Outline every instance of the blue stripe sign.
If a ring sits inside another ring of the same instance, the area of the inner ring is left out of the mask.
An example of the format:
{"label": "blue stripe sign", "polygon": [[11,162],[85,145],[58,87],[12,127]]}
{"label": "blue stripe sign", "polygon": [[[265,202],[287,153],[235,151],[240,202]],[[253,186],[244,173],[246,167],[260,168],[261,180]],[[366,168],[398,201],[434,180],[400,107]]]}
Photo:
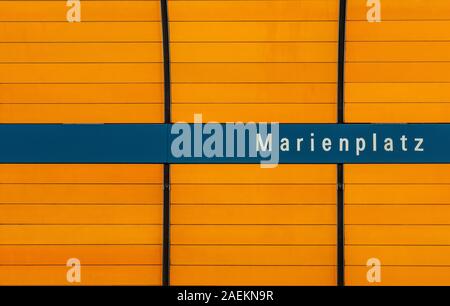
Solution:
{"label": "blue stripe sign", "polygon": [[258,163],[270,167],[277,164],[328,163],[450,163],[450,124],[314,124],[238,123],[220,124],[216,123],[198,124],[176,123],[178,124],[112,124],[78,125],[54,124],[0,124],[0,138],[1,144],[0,163]]}

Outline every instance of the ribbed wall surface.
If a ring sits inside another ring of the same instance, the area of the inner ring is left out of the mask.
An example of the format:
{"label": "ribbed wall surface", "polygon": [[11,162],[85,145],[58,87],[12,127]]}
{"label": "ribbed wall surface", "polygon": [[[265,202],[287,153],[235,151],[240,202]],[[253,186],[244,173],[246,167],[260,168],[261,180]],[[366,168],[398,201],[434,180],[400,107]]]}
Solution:
{"label": "ribbed wall surface", "polygon": [[278,1],[187,1],[169,0],[169,17],[171,33],[173,91],[173,121],[193,121],[193,113],[202,113],[204,120],[224,122],[229,121],[272,121],[289,123],[312,122],[335,122],[336,113],[337,45],[337,35],[338,1],[330,0]]}
{"label": "ribbed wall surface", "polygon": [[367,8],[364,1],[348,0],[346,78],[346,104],[345,115],[347,123],[362,122],[373,123],[412,122],[450,122],[450,116],[450,77],[448,73],[450,66],[450,2],[443,0],[430,1],[422,0],[413,1],[401,0],[382,0],[382,22],[370,23],[366,20]]}
{"label": "ribbed wall surface", "polygon": [[[169,1],[171,35],[174,121],[193,121],[194,114],[202,114],[205,121],[263,121],[288,123],[335,122],[336,112],[337,31],[338,1],[308,1]],[[334,285],[336,281],[336,227],[335,166],[300,166],[286,165],[270,170],[244,165],[201,166],[173,165],[172,170],[172,236],[171,279],[173,285]]]}
{"label": "ribbed wall surface", "polygon": [[[162,52],[160,6],[159,1],[82,1],[81,23],[66,22],[67,1],[0,1],[0,123],[157,123],[163,120]],[[82,266],[82,284],[146,284],[161,285],[162,181],[162,165],[0,165],[0,285],[17,284],[68,284],[66,277],[68,258],[78,258]]]}
{"label": "ribbed wall surface", "polygon": [[71,258],[80,259],[82,284],[87,285],[137,284],[156,285],[161,284],[162,180],[162,166],[158,165],[0,165],[0,285],[61,285],[68,284],[66,277],[67,268],[66,263]]}
{"label": "ribbed wall surface", "polygon": [[[345,117],[347,123],[425,123],[450,123],[449,84],[450,37],[448,29],[450,25],[450,2],[444,0],[430,1],[382,0],[382,23],[368,23],[365,19],[367,9],[363,1],[349,0],[347,28],[346,101]],[[351,285],[368,285],[366,264],[368,259],[377,258],[382,262],[382,285],[449,285],[450,220],[448,216],[450,200],[449,186],[450,174],[448,165],[346,165],[345,173],[346,284]]]}
{"label": "ribbed wall surface", "polygon": [[[195,114],[202,114],[204,121],[229,122],[336,123],[339,0],[220,0],[208,1],[168,0],[172,83],[172,121],[193,121]],[[171,254],[170,273],[172,285],[335,285],[337,281],[336,210],[336,165],[283,165],[273,169],[262,169],[255,165],[171,165]],[[82,23],[68,23],[66,1],[0,1],[0,123],[162,123],[164,112],[163,70],[160,1],[130,1],[82,0]],[[131,284],[160,285],[162,272],[162,241],[163,165],[14,165],[2,164],[0,168],[0,285],[66,284],[67,259],[78,258],[82,265],[82,284]],[[450,76],[450,3],[445,0],[382,0],[382,23],[368,23],[366,0],[348,0],[345,70],[345,123],[450,123]],[[446,165],[345,165],[345,266],[346,285],[367,285],[367,259],[378,258],[382,265],[382,285],[450,285],[449,204],[450,168]]]}
{"label": "ribbed wall surface", "polygon": [[257,165],[173,165],[172,170],[172,220],[171,224],[172,236],[172,285],[334,285],[336,281],[336,225],[335,166],[284,165],[274,169],[262,169]]}
{"label": "ribbed wall surface", "polygon": [[162,62],[161,31],[159,1],[82,1],[81,22],[70,23],[66,21],[67,1],[22,1],[0,1],[0,123],[149,123],[162,122],[163,112]]}
{"label": "ribbed wall surface", "polygon": [[368,285],[366,274],[368,270],[366,263],[371,258],[380,259],[382,267],[382,285],[450,285],[450,259],[449,255],[450,247],[450,187],[450,167],[445,165],[349,165],[345,167],[346,173],[345,210],[347,285]]}

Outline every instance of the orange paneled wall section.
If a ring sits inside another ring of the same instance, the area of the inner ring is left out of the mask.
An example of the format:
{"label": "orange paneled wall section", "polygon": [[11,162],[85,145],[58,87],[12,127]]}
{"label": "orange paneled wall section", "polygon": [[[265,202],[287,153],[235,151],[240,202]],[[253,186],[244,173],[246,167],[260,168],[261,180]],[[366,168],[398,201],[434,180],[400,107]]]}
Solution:
{"label": "orange paneled wall section", "polygon": [[[171,41],[173,106],[173,120],[192,122],[195,114],[201,114],[204,121],[242,121],[294,123],[334,123],[336,118],[338,7],[338,1],[331,0],[283,1],[176,1],[169,0],[169,14]],[[335,285],[337,280],[336,271],[336,165],[284,165],[274,169],[262,169],[257,165],[173,165],[171,176],[171,285]]]}
{"label": "orange paneled wall section", "polygon": [[[382,0],[382,22],[369,24],[365,19],[366,12],[365,1],[348,0],[346,78],[345,116],[347,123],[450,123],[450,81],[448,72],[450,56],[450,2],[445,0],[428,1]],[[366,276],[368,259],[375,258],[380,260],[382,268],[381,285],[450,285],[450,220],[449,216],[450,200],[450,166],[431,165],[345,165],[345,223],[346,285],[369,285]]]}
{"label": "orange paneled wall section", "polygon": [[[67,23],[66,18],[66,1],[19,1],[0,1],[0,123],[163,123],[163,85],[160,8],[160,1],[82,1],[82,23]],[[82,264],[81,285],[161,285],[162,206],[162,165],[0,165],[0,285],[67,285],[66,273],[69,268],[65,265],[70,258],[78,258]]]}
{"label": "orange paneled wall section", "polygon": [[2,123],[154,123],[162,121],[163,108],[161,33],[159,1],[85,1],[82,5],[82,17],[81,22],[70,23],[66,21],[67,7],[65,1],[22,1],[0,1],[0,28],[0,98],[1,108],[0,119]]}

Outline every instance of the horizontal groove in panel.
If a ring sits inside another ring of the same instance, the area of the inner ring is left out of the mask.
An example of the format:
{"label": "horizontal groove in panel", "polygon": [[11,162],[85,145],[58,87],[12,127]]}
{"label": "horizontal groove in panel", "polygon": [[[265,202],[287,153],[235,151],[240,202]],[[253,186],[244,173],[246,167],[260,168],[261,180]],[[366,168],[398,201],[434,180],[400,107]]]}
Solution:
{"label": "horizontal groove in panel", "polygon": [[430,82],[428,83],[437,82],[450,82],[450,77],[448,73],[450,69],[450,62],[434,63],[423,63],[418,62],[414,63],[346,63],[346,81],[349,82]]}
{"label": "horizontal groove in panel", "polygon": [[[218,103],[228,104],[237,103],[271,103],[275,104],[280,103],[335,103],[336,99],[335,95],[337,84],[234,84],[218,84],[210,83],[208,84],[172,84],[173,104],[184,103],[201,103],[205,104]],[[1,97],[1,86],[0,88],[0,99]]]}
{"label": "horizontal groove in panel", "polygon": [[44,64],[40,65],[32,64],[0,64],[0,82],[4,83],[27,82],[33,83],[42,82],[46,83],[59,82],[75,83],[80,82],[162,82],[162,64],[158,63],[144,64],[146,63],[134,64],[127,63],[115,64],[108,63],[100,64],[85,63],[87,64],[75,63],[77,64]]}
{"label": "horizontal groove in panel", "polygon": [[327,265],[331,266],[335,264],[336,246],[185,246],[177,245],[171,247],[171,257],[172,265],[268,265]]}
{"label": "horizontal groove in panel", "polygon": [[336,204],[335,193],[335,185],[282,185],[278,186],[270,185],[264,185],[254,186],[237,184],[235,185],[199,185],[172,185],[171,192],[172,200],[172,204]]}
{"label": "horizontal groove in panel", "polygon": [[[163,103],[163,83],[157,84],[99,84],[91,83],[93,84],[0,84],[0,103],[75,103],[98,103],[111,104],[115,103],[122,104],[145,103]],[[76,95],[72,94],[76,91]]]}
{"label": "horizontal groove in panel", "polygon": [[345,230],[346,244],[351,245],[450,245],[450,225],[437,225],[433,226],[427,225],[346,225]]}
{"label": "horizontal groove in panel", "polygon": [[450,184],[450,164],[414,164],[396,165],[378,164],[376,165],[345,165],[345,183],[348,184],[409,184]]}
{"label": "horizontal groove in panel", "polygon": [[228,164],[230,165],[172,165],[171,184],[195,183],[216,184],[224,183],[223,184],[239,183],[244,184],[268,184],[272,183],[283,184],[335,184],[335,179],[336,171],[334,166],[326,165],[279,165],[275,168],[263,169],[258,165],[252,165],[248,164],[238,165]]}
{"label": "horizontal groove in panel", "polygon": [[160,244],[162,235],[162,226],[158,225],[0,225],[0,244],[82,244]]}
{"label": "horizontal groove in panel", "polygon": [[0,267],[0,285],[71,285],[69,286],[79,285],[161,285],[161,266],[85,266],[81,265],[81,283],[68,283],[66,275],[69,268],[64,265],[60,266],[39,266],[35,267],[19,266],[6,266]]}
{"label": "horizontal groove in panel", "polygon": [[15,204],[61,204],[65,203],[72,204],[93,204],[97,203],[102,204],[162,204],[162,185],[130,185],[108,184],[98,185],[86,184],[82,185],[78,184],[37,185],[23,184],[2,184],[0,187],[0,203]]}
{"label": "horizontal groove in panel", "polygon": [[70,258],[78,258],[82,265],[156,265],[161,263],[161,246],[153,245],[57,245],[0,245],[0,266],[7,265],[65,265]]}
{"label": "horizontal groove in panel", "polygon": [[396,185],[389,184],[383,185],[372,184],[360,185],[353,185],[346,185],[345,202],[347,204],[420,204],[450,204],[450,189],[448,185],[420,185],[422,184]]}
{"label": "horizontal groove in panel", "polygon": [[205,267],[199,266],[171,266],[171,285],[193,285],[238,286],[264,286],[285,285],[283,286],[308,285],[325,285],[334,286],[336,283],[336,267],[255,267],[251,267],[209,266]]}
{"label": "horizontal groove in panel", "polygon": [[289,64],[283,63],[268,63],[264,64],[252,63],[230,63],[226,64],[218,63],[172,63],[173,83],[186,82],[190,82],[194,83],[203,82],[209,83],[222,82],[243,82],[247,83],[258,82],[279,82],[283,83],[294,82],[336,82],[336,64],[330,63],[293,63]]}
{"label": "horizontal groove in panel", "polygon": [[337,47],[336,43],[277,43],[237,43],[233,44],[225,43],[172,43],[171,48],[172,62],[268,62],[332,62],[336,61],[337,55]]}
{"label": "horizontal groove in panel", "polygon": [[293,244],[324,245],[335,244],[335,239],[336,230],[334,225],[324,225],[316,226],[308,225],[300,226],[296,225],[284,226],[249,225],[250,226],[234,225],[171,225],[171,242],[174,244],[233,244],[248,245],[267,244],[271,245],[280,244]]}
{"label": "horizontal groove in panel", "polygon": [[163,122],[163,104],[96,104],[92,105],[86,104],[59,104],[53,103],[51,104],[0,104],[0,122],[3,123],[159,123]]}
{"label": "horizontal groove in panel", "polygon": [[346,210],[345,221],[346,224],[397,224],[402,225],[421,224],[425,225],[442,224],[450,225],[450,205],[435,205],[428,204],[424,205],[347,205],[345,209]]}
{"label": "horizontal groove in panel", "polygon": [[271,20],[275,21],[284,20],[337,20],[338,12],[338,7],[336,1],[330,0],[325,1],[307,0],[301,1],[169,1],[169,21],[187,21],[210,20],[220,21],[239,20],[256,21],[260,20],[264,21]]}
{"label": "horizontal groove in panel", "polygon": [[[446,103],[450,102],[450,83],[345,83],[346,99],[346,103],[373,103],[378,102],[383,103],[408,103],[412,102],[421,103],[437,103],[442,102]],[[422,110],[420,113],[423,114]]]}
{"label": "horizontal groove in panel", "polygon": [[365,104],[361,103],[346,103],[346,119],[347,123],[446,123],[450,122],[450,103],[382,103]]}
{"label": "horizontal groove in panel", "polygon": [[382,62],[394,62],[401,61],[419,62],[434,61],[450,61],[450,41],[448,42],[348,42],[346,48],[346,60],[350,62],[365,62],[369,61]]}
{"label": "horizontal groove in panel", "polygon": [[383,266],[450,266],[450,246],[346,246],[346,264],[350,266],[354,265],[365,266],[369,258],[379,258]]}
{"label": "horizontal groove in panel", "polygon": [[442,21],[437,21],[433,20],[429,21],[387,21],[385,20],[379,23],[370,23],[365,20],[363,21],[347,21],[347,41],[351,42],[358,41],[446,41],[450,40],[450,32],[445,30],[450,26],[450,20]]}
{"label": "horizontal groove in panel", "polygon": [[[160,20],[159,3],[155,1],[84,1],[81,7],[81,22],[98,21],[156,21]],[[0,1],[0,10],[2,13],[0,16],[0,21],[67,21],[66,16],[67,12],[74,5],[67,5],[62,1],[42,1]]]}
{"label": "horizontal groove in panel", "polygon": [[0,224],[97,224],[162,224],[162,205],[82,205],[78,204],[72,205],[19,205],[21,204],[8,205],[2,204],[0,207]]}
{"label": "horizontal groove in panel", "polygon": [[[182,205],[172,205],[171,210],[171,224],[246,224],[306,224],[336,224],[335,206],[331,205],[283,205],[281,206],[275,205]],[[0,206],[0,213],[2,211]]]}
{"label": "horizontal groove in panel", "polygon": [[[446,0],[435,0],[431,1],[427,0],[417,0],[413,1],[407,0],[383,0],[382,5],[382,21],[397,20],[425,20],[436,19],[434,20],[443,19],[448,20],[449,18],[450,3]],[[348,0],[347,20],[365,20],[368,9],[366,1],[354,0]]]}
{"label": "horizontal groove in panel", "polygon": [[367,283],[367,275],[368,267],[358,267],[346,266],[346,285],[353,286],[377,286],[375,285],[384,286],[450,286],[450,267],[382,267],[381,270],[382,276],[381,283]]}
{"label": "horizontal groove in panel", "polygon": [[142,42],[146,41],[157,42],[161,42],[161,35],[160,22],[84,22],[75,23],[63,22],[53,22],[49,23],[31,22],[9,22],[7,23],[0,23],[0,42]]}
{"label": "horizontal groove in panel", "polygon": [[284,105],[276,104],[231,104],[227,105],[199,104],[175,104],[173,107],[173,115],[174,121],[194,122],[194,114],[202,113],[203,117],[203,122],[211,121],[222,122],[260,122],[301,123],[335,123],[336,104],[288,104]]}
{"label": "horizontal groove in panel", "polygon": [[0,164],[0,183],[18,183],[41,184],[56,183],[60,184],[67,183],[82,183],[86,184],[90,183],[139,184],[162,184],[162,165],[148,165],[144,164],[140,165],[130,164],[37,164]]}
{"label": "horizontal groove in panel", "polygon": [[174,42],[226,42],[267,41],[328,41],[333,42],[337,41],[337,22],[187,22],[170,22],[170,28],[171,40]]}
{"label": "horizontal groove in panel", "polygon": [[34,62],[38,63],[45,62],[162,62],[162,47],[160,43],[136,43],[132,44],[114,43],[94,43],[90,44],[74,43],[37,43],[33,44],[25,43],[0,43],[0,54],[1,62]]}

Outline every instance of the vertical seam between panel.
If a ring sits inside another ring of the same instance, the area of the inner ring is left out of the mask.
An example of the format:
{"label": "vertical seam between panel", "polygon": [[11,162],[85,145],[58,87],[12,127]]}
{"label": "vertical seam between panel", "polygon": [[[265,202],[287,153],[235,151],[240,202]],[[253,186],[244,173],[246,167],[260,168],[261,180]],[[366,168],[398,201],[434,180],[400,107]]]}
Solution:
{"label": "vertical seam between panel", "polygon": [[[168,13],[168,0],[160,0],[161,12],[162,40],[164,74],[164,124],[171,124],[171,90],[170,43]],[[164,180],[163,185],[163,231],[162,262],[162,286],[170,286],[170,164],[165,162],[163,169]]]}
{"label": "vertical seam between panel", "polygon": [[[344,219],[344,165],[341,163],[337,165],[337,286],[345,286],[345,242]],[[338,48],[338,72],[337,101],[338,105],[337,120],[337,124],[345,124],[344,107],[345,98],[344,94],[345,78],[345,50],[346,30],[347,0],[340,0],[339,5],[339,25]]]}

